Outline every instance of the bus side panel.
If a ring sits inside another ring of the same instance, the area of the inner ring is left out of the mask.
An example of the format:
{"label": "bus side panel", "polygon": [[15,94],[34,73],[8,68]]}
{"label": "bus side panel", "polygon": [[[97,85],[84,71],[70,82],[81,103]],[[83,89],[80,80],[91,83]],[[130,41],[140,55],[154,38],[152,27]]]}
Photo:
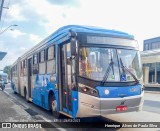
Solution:
{"label": "bus side panel", "polygon": [[18,93],[17,90],[17,89],[14,78],[13,79],[11,82],[11,86],[13,91]]}
{"label": "bus side panel", "polygon": [[18,77],[15,77],[15,75],[12,79],[11,85],[14,92],[19,93],[18,88]]}
{"label": "bus side panel", "polygon": [[22,89],[24,84],[23,77],[20,76],[20,82],[19,80],[20,84],[20,95],[23,96],[25,95],[23,95],[24,93],[23,89]]}
{"label": "bus side panel", "polygon": [[56,84],[58,83],[56,82],[50,82],[50,79],[51,75],[46,75],[44,79],[45,79],[46,86],[45,86],[44,90],[42,90],[45,97],[45,104],[44,102],[45,106],[45,109],[49,110],[49,92],[53,91],[52,92],[54,93],[57,103],[57,111],[61,110],[59,108],[59,101],[58,90],[55,85]]}
{"label": "bus side panel", "polygon": [[26,90],[28,86],[27,85],[28,81],[27,83],[27,77],[26,76],[22,76],[21,78],[20,76],[20,90],[21,94],[19,95],[24,96],[24,89],[26,86]]}
{"label": "bus side panel", "polygon": [[27,90],[28,88],[28,77],[26,76],[25,75],[23,80],[24,82],[23,88],[22,88],[23,90],[22,93],[24,97],[24,88],[26,87]]}
{"label": "bus side panel", "polygon": [[48,102],[49,98],[49,93],[50,91],[54,92],[55,98],[56,98],[57,106],[57,111],[61,110],[60,109],[59,100],[58,89],[56,89],[56,86],[52,83],[48,83],[47,86],[47,90],[45,90],[45,109],[49,110],[49,100]]}
{"label": "bus side panel", "polygon": [[40,106],[42,106],[41,101],[41,96],[40,98],[41,94],[40,96],[41,89],[43,88],[42,78],[43,80],[43,75],[36,75],[34,86],[34,88],[32,90],[32,102]]}
{"label": "bus side panel", "polygon": [[[38,97],[38,94],[40,94],[40,92],[39,88],[42,88],[40,87],[35,87],[32,92],[33,96],[32,98],[32,102],[36,104],[37,105],[41,106],[40,99],[40,97]],[[41,95],[39,95],[39,96],[40,96]]]}
{"label": "bus side panel", "polygon": [[78,109],[78,92],[76,91],[72,91],[72,117],[75,118],[76,118],[77,113]]}
{"label": "bus side panel", "polygon": [[34,87],[32,93],[33,96],[31,97],[33,98],[32,102],[48,110],[49,110],[49,92],[52,91],[53,91],[57,101],[57,105],[58,103],[57,108],[59,109],[58,95],[58,91],[55,86],[55,84],[50,82],[49,79],[50,81],[50,75],[37,75],[35,81]]}
{"label": "bus side panel", "polygon": [[31,78],[31,89],[30,96],[32,99],[33,95],[33,90],[35,86],[35,82],[37,77],[37,75],[32,75]]}

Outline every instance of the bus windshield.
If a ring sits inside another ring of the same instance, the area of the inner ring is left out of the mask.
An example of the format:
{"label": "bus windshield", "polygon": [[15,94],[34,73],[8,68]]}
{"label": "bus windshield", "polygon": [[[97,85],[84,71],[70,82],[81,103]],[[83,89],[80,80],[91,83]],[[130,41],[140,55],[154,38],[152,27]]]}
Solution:
{"label": "bus windshield", "polygon": [[[95,80],[101,81],[104,79],[105,73],[112,59],[113,63],[113,65],[110,71],[108,76],[107,81],[117,82],[122,81],[126,82],[131,81],[135,81],[135,80],[131,74],[133,74],[138,80],[142,77],[142,73],[140,61],[140,56],[138,51],[134,50],[121,49],[107,48],[86,47],[85,47],[81,47],[83,48],[80,48],[79,59],[79,75],[83,77],[89,78]],[[124,66],[130,71],[123,70],[123,68],[121,68],[120,60],[120,58],[122,63],[123,61],[123,66]]]}

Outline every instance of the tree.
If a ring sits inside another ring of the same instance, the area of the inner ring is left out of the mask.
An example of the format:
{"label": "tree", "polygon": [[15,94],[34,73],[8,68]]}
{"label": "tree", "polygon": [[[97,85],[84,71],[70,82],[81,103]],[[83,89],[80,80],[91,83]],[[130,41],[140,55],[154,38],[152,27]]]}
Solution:
{"label": "tree", "polygon": [[8,74],[8,78],[10,81],[11,75],[11,66],[5,66],[3,72]]}

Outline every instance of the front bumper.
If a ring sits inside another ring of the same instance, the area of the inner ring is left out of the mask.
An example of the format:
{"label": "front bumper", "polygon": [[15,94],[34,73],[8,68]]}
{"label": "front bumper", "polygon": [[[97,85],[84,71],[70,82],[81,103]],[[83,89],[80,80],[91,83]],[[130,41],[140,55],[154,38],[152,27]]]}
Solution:
{"label": "front bumper", "polygon": [[[124,113],[129,112],[138,111],[142,110],[144,99],[143,101],[143,96],[144,92],[140,95],[132,96],[121,98],[99,98],[85,94],[79,92],[78,97],[79,95],[78,107],[78,111],[76,117],[86,117],[101,116],[109,114]],[[124,102],[124,105],[128,107],[128,109],[127,111],[117,112],[116,110],[116,106],[118,106],[122,103],[120,102]]]}

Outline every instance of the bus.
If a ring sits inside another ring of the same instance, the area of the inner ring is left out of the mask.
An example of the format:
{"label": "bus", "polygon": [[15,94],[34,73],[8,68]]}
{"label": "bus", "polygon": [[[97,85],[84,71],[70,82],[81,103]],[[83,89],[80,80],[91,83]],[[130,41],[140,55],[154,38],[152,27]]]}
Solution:
{"label": "bus", "polygon": [[6,73],[0,72],[0,79],[4,81],[4,84],[8,84],[8,74]]}
{"label": "bus", "polygon": [[142,68],[138,44],[133,35],[124,32],[89,26],[71,25],[63,26],[20,57],[13,63],[11,70],[11,86],[14,92],[24,96],[25,99],[47,110],[51,110],[53,112],[53,116],[60,118],[62,114],[72,118],[103,116],[109,114],[123,113],[128,112],[138,111],[142,110],[144,89],[143,83]]}

